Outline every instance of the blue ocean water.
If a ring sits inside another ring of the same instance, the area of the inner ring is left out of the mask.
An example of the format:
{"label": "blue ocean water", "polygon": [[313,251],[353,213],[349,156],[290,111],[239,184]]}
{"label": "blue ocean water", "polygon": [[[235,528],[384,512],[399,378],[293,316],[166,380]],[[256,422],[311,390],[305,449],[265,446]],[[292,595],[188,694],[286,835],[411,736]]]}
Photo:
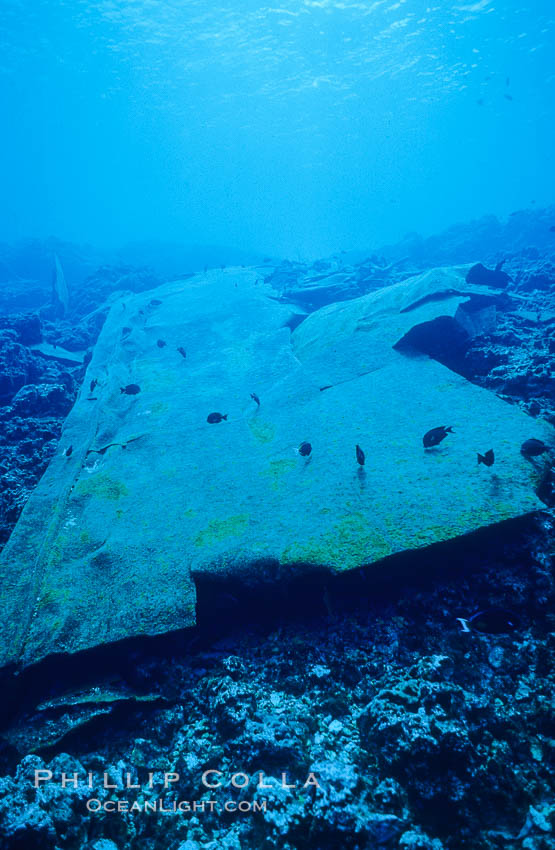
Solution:
{"label": "blue ocean water", "polygon": [[188,0],[5,0],[0,5],[0,113],[3,119],[0,140],[0,231],[4,239],[54,234],[63,239],[113,247],[132,240],[151,239],[186,243],[229,245],[257,254],[309,258],[396,241],[410,230],[428,234],[487,212],[503,216],[518,208],[551,203],[554,195],[555,14],[550,0],[462,0],[448,4],[426,0],[294,0],[268,5],[251,0],[221,4]]}

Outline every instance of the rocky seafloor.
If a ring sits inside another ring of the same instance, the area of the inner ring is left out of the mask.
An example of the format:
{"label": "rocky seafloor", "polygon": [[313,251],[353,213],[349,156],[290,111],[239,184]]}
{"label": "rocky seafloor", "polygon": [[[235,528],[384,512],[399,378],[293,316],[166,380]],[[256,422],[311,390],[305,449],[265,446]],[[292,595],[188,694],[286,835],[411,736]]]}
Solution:
{"label": "rocky seafloor", "polygon": [[[545,486],[546,511],[542,515],[419,553],[418,583],[405,575],[410,566],[403,558],[378,581],[362,570],[330,590],[318,580],[278,592],[235,595],[233,586],[199,585],[198,628],[192,633],[123,646],[63,668],[59,659],[25,678],[3,709],[5,731],[0,753],[0,848],[140,850],[395,848],[422,850],[546,850],[555,846],[554,735],[555,633],[553,478]],[[451,340],[429,354],[528,412],[555,424],[555,240],[550,230],[552,211],[516,215],[504,227],[491,218],[426,241],[412,239],[372,257],[341,256],[315,264],[283,263],[261,271],[281,298],[295,304],[298,314],[396,282],[433,265],[480,261],[492,269],[500,260],[510,279],[493,329],[472,339]],[[59,357],[61,348],[85,359],[99,331],[112,292],[155,287],[158,278],[143,270],[103,268],[77,284],[64,317],[40,280],[29,282],[27,299],[19,299],[20,281],[2,283],[0,326],[0,532],[5,543],[25,501],[59,444],[60,429],[83,378],[83,364]],[[86,799],[141,802],[162,797],[168,809],[175,800],[206,802],[195,813],[86,812]],[[511,611],[517,628],[498,634],[463,631],[457,619],[493,606]],[[222,771],[222,790],[202,787],[204,770]],[[256,787],[259,771],[298,787]],[[210,801],[244,803],[249,812],[210,810]],[[251,778],[242,791],[229,785],[230,776],[241,771]],[[34,788],[35,771],[47,768],[56,780]],[[60,787],[61,772],[81,777],[80,787]],[[163,771],[181,774],[179,781],[163,789]],[[322,787],[301,787],[312,771]],[[122,788],[127,772],[142,789]],[[103,771],[117,788],[102,788]],[[46,356],[33,346],[56,345]],[[83,783],[90,770],[92,788]]]}

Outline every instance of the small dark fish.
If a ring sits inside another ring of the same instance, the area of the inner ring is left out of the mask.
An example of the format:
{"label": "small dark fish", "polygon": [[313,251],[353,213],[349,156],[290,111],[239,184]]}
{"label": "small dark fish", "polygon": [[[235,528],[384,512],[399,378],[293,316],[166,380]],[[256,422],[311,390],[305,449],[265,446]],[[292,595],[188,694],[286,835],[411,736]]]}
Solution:
{"label": "small dark fish", "polygon": [[131,330],[133,330],[129,327],[124,327],[123,326],[121,334],[123,338],[124,337],[131,333]]}
{"label": "small dark fish", "polygon": [[508,77],[506,77],[505,83],[506,81],[506,86],[509,87],[510,85],[510,78]]}
{"label": "small dark fish", "polygon": [[223,415],[217,412],[212,412],[214,413],[209,414],[207,418],[207,422],[211,424],[218,423],[226,419],[227,421],[228,415]]}
{"label": "small dark fish", "polygon": [[325,389],[333,388],[333,385],[326,385],[319,388],[320,393],[321,392],[327,390]]}
{"label": "small dark fish", "polygon": [[488,467],[491,467],[494,463],[495,458],[493,449],[490,449],[483,455],[479,453],[477,455],[478,460],[478,464],[482,463]]}
{"label": "small dark fish", "polygon": [[457,618],[461,624],[463,631],[470,631],[470,627],[480,632],[492,634],[500,634],[510,632],[517,628],[517,619],[513,613],[504,609],[496,608],[493,608],[478,612],[469,618]]}
{"label": "small dark fish", "polygon": [[532,438],[525,441],[522,445],[520,450],[522,455],[526,457],[537,457],[549,451],[548,446],[542,441],[535,438]]}
{"label": "small dark fish", "polygon": [[550,226],[549,231],[553,233],[555,233],[555,225],[551,225],[553,226]]}
{"label": "small dark fish", "polygon": [[183,358],[186,358],[186,352],[184,348],[180,346],[180,347],[177,348],[177,351],[181,354]]}
{"label": "small dark fish", "polygon": [[505,99],[509,101],[513,101],[513,99],[512,95],[505,93],[507,94],[504,94]]}
{"label": "small dark fish", "polygon": [[70,445],[65,449],[64,453],[66,457],[70,457],[73,451],[73,447],[74,446]]}
{"label": "small dark fish", "polygon": [[365,462],[365,454],[358,444],[356,446],[356,457],[357,461],[360,466],[364,466]]}
{"label": "small dark fish", "polygon": [[312,448],[311,444],[305,441],[300,444],[298,449],[298,453],[303,457],[307,457],[311,454]]}
{"label": "small dark fish", "polygon": [[150,301],[150,305],[153,306],[158,306],[162,304],[162,301],[158,299],[153,299]]}
{"label": "small dark fish", "polygon": [[423,438],[423,444],[425,448],[434,447],[440,443],[447,437],[448,433],[453,433],[452,427],[440,426],[427,432]]}
{"label": "small dark fish", "polygon": [[97,385],[98,385],[98,381],[97,379],[93,379],[90,383],[90,392],[92,393]]}
{"label": "small dark fish", "polygon": [[251,393],[250,395],[251,399],[255,402],[257,406],[260,406],[260,400],[258,396],[254,393]]}
{"label": "small dark fish", "polygon": [[140,386],[136,384],[130,384],[119,389],[122,394],[135,395],[140,392]]}
{"label": "small dark fish", "polygon": [[160,339],[158,339],[157,342],[157,346],[160,348],[162,348],[166,346],[167,344],[164,340]]}

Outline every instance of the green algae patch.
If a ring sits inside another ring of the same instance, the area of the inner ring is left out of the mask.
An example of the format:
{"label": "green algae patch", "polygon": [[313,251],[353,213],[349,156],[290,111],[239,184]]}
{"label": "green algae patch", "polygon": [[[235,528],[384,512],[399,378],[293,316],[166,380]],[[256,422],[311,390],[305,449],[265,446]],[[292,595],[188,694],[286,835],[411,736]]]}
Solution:
{"label": "green algae patch", "polygon": [[283,482],[282,479],[286,474],[296,468],[297,464],[295,460],[291,459],[282,459],[278,460],[272,460],[266,469],[262,470],[260,474],[270,479],[272,489],[277,491]]}
{"label": "green algae patch", "polygon": [[218,542],[230,537],[241,536],[248,526],[249,520],[249,514],[240,514],[223,519],[216,519],[211,521],[208,526],[199,533],[195,540],[195,546],[200,547],[208,546],[215,542]]}
{"label": "green algae patch", "polygon": [[62,606],[67,603],[70,597],[70,593],[68,589],[65,588],[49,587],[43,590],[37,602],[38,606],[43,607],[51,605],[55,605]]}
{"label": "green algae patch", "polygon": [[128,489],[125,484],[102,473],[98,473],[88,479],[81,479],[74,489],[77,496],[85,496],[89,495],[108,500],[117,500],[122,497],[128,495]]}
{"label": "green algae patch", "polygon": [[249,428],[253,436],[258,442],[263,444],[272,442],[275,438],[275,434],[276,430],[274,425],[272,423],[255,418],[252,418],[249,422]]}
{"label": "green algae patch", "polygon": [[331,567],[338,572],[351,569],[383,558],[392,553],[392,546],[383,536],[380,531],[371,527],[368,517],[363,512],[355,512],[344,517],[332,526],[330,530],[320,538],[310,537],[305,541],[293,543],[282,552],[282,562],[287,563],[311,563]]}
{"label": "green algae patch", "polygon": [[168,404],[164,402],[156,402],[150,405],[150,409],[151,413],[156,414],[160,414],[166,412],[168,409]]}

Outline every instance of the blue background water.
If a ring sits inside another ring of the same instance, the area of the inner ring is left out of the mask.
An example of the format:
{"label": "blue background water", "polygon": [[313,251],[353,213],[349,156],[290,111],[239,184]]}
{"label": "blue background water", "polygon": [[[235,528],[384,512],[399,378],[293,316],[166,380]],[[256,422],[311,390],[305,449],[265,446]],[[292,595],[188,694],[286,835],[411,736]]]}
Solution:
{"label": "blue background water", "polygon": [[503,216],[516,208],[553,202],[554,193],[555,12],[551,0],[463,0],[453,3],[413,0],[358,2],[331,0],[289,0],[266,6],[252,0],[223,4],[178,0],[4,0],[0,6],[1,53],[0,232],[2,238],[53,235],[112,247],[128,240],[151,238],[190,243],[226,244],[257,252],[308,257],[396,240],[411,229],[425,234],[489,211]]}

